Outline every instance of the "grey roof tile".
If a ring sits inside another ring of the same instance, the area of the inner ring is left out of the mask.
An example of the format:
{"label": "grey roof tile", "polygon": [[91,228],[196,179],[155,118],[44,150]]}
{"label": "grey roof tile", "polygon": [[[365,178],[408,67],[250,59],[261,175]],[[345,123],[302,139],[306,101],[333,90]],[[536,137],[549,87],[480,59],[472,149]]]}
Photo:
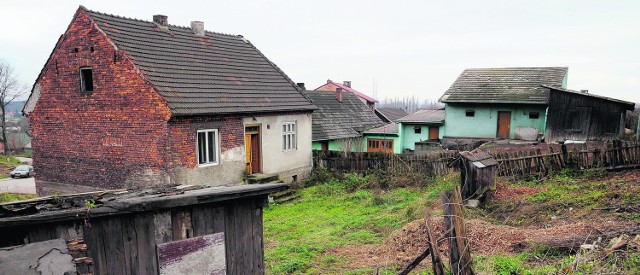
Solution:
{"label": "grey roof tile", "polygon": [[122,49],[152,83],[157,91],[168,103],[174,116],[193,115],[315,110],[315,107],[299,88],[274,64],[249,42],[241,36],[209,32],[205,32],[205,37],[196,36],[190,28],[169,25],[168,32],[162,31],[152,22],[127,18],[86,10],[99,28],[105,32],[118,48]]}
{"label": "grey roof tile", "polygon": [[401,108],[377,108],[375,109],[385,117],[391,121],[394,121],[398,119],[408,115],[406,111]]}
{"label": "grey roof tile", "polygon": [[441,102],[448,103],[457,102],[461,103],[465,102],[482,103],[520,103],[543,104],[548,103],[549,92],[542,85],[557,87],[561,87],[564,79],[568,71],[568,67],[522,67],[518,68],[482,68],[468,69],[464,70],[458,78],[440,99]]}
{"label": "grey roof tile", "polygon": [[342,92],[342,101],[338,101],[335,93],[319,91],[307,91],[307,96],[312,99],[318,109],[312,113],[312,140],[314,141],[338,139],[342,138],[359,137],[361,133],[369,129],[386,124],[379,118],[353,93],[347,92]]}
{"label": "grey roof tile", "polygon": [[420,110],[401,118],[395,121],[402,122],[408,122],[429,123],[443,123],[445,119],[445,110]]}

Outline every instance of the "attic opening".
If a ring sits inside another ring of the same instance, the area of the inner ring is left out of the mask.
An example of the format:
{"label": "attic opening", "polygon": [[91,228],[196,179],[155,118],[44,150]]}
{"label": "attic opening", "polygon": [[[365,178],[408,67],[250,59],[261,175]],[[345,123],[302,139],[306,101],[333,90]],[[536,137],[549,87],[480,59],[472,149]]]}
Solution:
{"label": "attic opening", "polygon": [[539,113],[537,112],[530,112],[529,114],[529,118],[532,119],[538,119],[539,117]]}
{"label": "attic opening", "polygon": [[93,91],[93,83],[92,68],[90,67],[82,67],[84,68],[80,68],[80,72],[81,88],[82,93],[89,93]]}
{"label": "attic opening", "polygon": [[414,133],[417,134],[421,134],[421,130],[422,128],[417,126],[415,127],[414,128]]}
{"label": "attic opening", "polygon": [[473,110],[466,110],[465,112],[465,116],[468,117],[474,117],[475,115],[475,111]]}

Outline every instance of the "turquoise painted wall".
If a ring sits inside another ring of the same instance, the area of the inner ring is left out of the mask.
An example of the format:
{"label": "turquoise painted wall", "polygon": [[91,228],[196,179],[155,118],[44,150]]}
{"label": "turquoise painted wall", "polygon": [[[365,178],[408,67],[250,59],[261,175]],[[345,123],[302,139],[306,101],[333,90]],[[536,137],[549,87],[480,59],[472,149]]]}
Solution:
{"label": "turquoise painted wall", "polygon": [[[403,127],[402,136],[403,137],[402,142],[403,146],[402,150],[406,149],[415,150],[415,142],[428,140],[429,127],[439,127],[439,138],[441,139],[444,135],[444,125],[430,125],[420,124],[406,123],[402,123]],[[416,135],[415,131],[415,127],[420,127],[421,133]]]}
{"label": "turquoise painted wall", "polygon": [[[354,144],[352,145],[351,150],[353,152],[366,152],[366,139],[360,138],[359,139],[355,139],[353,140]],[[345,141],[339,139],[337,140],[329,140],[328,145],[328,150],[333,151],[344,151]],[[313,141],[312,144],[312,150],[320,150],[322,149],[320,141]],[[354,143],[357,142],[357,144]]]}
{"label": "turquoise painted wall", "polygon": [[[506,104],[456,104],[448,103],[446,106],[445,119],[447,127],[445,127],[444,136],[450,137],[496,138],[497,133],[497,117],[499,111],[511,111],[510,138],[515,138],[515,131],[517,127],[531,127],[539,129],[543,133],[545,129],[546,105],[528,105]],[[529,112],[538,112],[539,116],[537,119],[529,119]],[[474,117],[466,117],[466,110],[471,110],[475,111]]]}

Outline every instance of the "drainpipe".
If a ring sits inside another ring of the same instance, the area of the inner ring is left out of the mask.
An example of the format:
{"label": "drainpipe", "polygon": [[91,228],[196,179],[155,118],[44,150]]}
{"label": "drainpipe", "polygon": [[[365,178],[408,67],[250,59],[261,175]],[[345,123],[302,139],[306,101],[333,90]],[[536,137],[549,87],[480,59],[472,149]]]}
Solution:
{"label": "drainpipe", "polygon": [[548,111],[549,107],[548,106],[545,110],[545,114],[543,128],[542,130],[543,136],[542,138],[545,140],[545,143],[549,143],[546,140],[546,131],[548,115]]}

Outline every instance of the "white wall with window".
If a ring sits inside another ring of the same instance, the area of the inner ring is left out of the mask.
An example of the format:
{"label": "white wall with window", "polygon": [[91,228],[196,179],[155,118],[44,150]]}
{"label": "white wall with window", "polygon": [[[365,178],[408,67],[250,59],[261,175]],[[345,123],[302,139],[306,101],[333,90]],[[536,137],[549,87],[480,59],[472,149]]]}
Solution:
{"label": "white wall with window", "polygon": [[312,160],[311,137],[311,113],[306,114],[284,115],[257,117],[248,117],[243,120],[244,125],[252,125],[261,124],[262,158],[262,165],[263,173],[268,173],[281,174],[285,171],[289,171],[297,169],[310,169]]}
{"label": "white wall with window", "polygon": [[198,164],[200,166],[216,165],[219,164],[219,137],[217,129],[208,129],[206,130],[198,130],[197,133],[197,148],[196,148]]}
{"label": "white wall with window", "polygon": [[293,150],[297,149],[296,130],[296,122],[284,122],[282,126],[282,149],[285,150]]}

